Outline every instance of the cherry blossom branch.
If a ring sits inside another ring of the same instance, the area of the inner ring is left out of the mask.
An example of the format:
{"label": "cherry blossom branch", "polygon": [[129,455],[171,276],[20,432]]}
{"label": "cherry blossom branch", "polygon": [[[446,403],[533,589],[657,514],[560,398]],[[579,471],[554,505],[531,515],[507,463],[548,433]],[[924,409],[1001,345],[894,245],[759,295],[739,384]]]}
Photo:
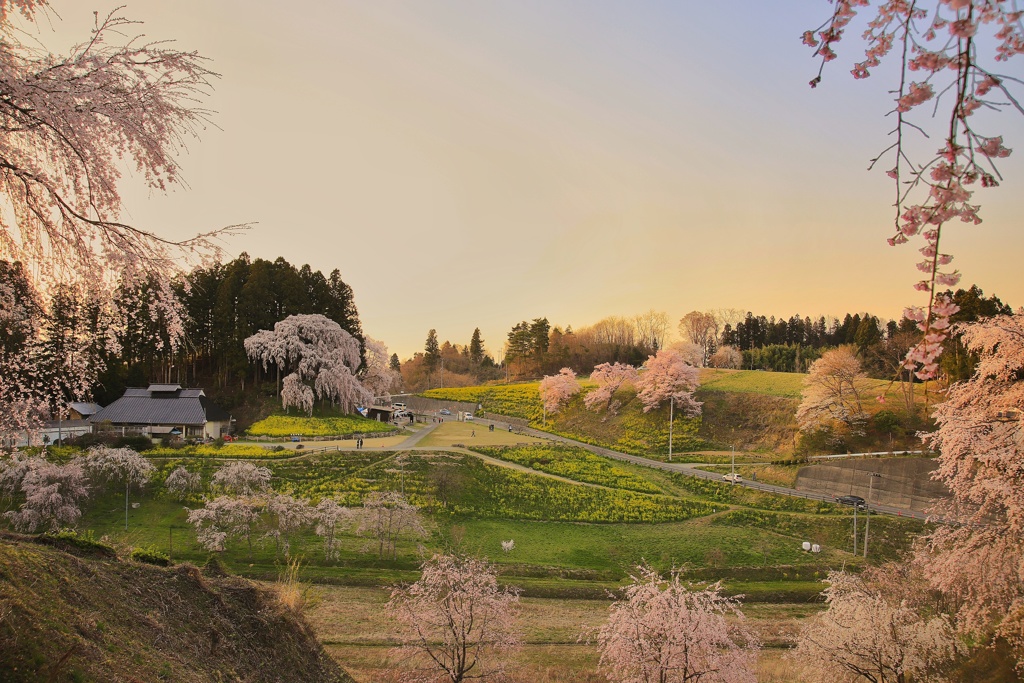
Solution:
{"label": "cherry blossom branch", "polygon": [[[900,84],[895,92],[896,141],[872,160],[869,169],[890,152],[896,156],[894,167],[887,172],[896,185],[895,234],[888,239],[890,245],[903,244],[916,237],[924,238],[923,259],[917,266],[926,276],[914,288],[928,294],[928,305],[908,309],[908,317],[917,321],[924,338],[907,356],[906,365],[921,380],[937,377],[942,344],[948,336],[949,317],[959,309],[939,293],[940,288],[954,286],[961,280],[959,271],[945,269],[954,257],[940,250],[943,227],[956,218],[965,223],[980,224],[979,207],[971,202],[975,182],[985,188],[997,186],[1002,179],[995,161],[1011,154],[1000,135],[981,135],[971,125],[971,115],[982,107],[996,111],[1009,107],[1024,112],[1007,83],[1023,84],[1019,79],[1000,75],[979,65],[977,35],[983,27],[994,27],[994,61],[1002,62],[1024,53],[1024,33],[1016,4],[1007,0],[935,0],[932,11],[922,9],[923,2],[900,0],[880,0],[863,36],[867,45],[865,60],[854,65],[852,76],[864,79],[891,51],[898,38],[901,46]],[[926,128],[910,121],[907,115],[920,105],[934,99],[933,118],[939,114],[943,95],[952,92],[953,102],[949,105],[944,147],[924,164],[914,163],[908,152],[904,129],[914,129],[928,139]],[[803,40],[822,61],[818,74],[809,85],[817,87],[825,63],[836,58],[834,47],[860,8],[874,6],[873,0],[836,0],[832,18],[816,30],[803,33]],[[935,81],[948,71],[956,72],[950,83],[936,92]],[[990,92],[1002,92],[1009,102],[991,100]],[[910,81],[910,72],[922,72],[922,80]],[[922,199],[913,199],[922,188],[926,192]],[[917,25],[930,17],[927,27]],[[942,34],[949,38],[938,44]]]}
{"label": "cherry blossom branch", "polygon": [[17,10],[30,19],[44,3],[37,0],[3,0],[0,9],[0,131],[0,190],[11,212],[0,219],[0,258],[28,263],[37,286],[77,278],[103,282],[116,273],[144,273],[167,277],[183,265],[220,256],[219,240],[249,226],[235,225],[180,240],[167,239],[117,220],[122,204],[118,188],[121,160],[131,158],[149,186],[160,191],[181,180],[176,158],[188,136],[197,138],[199,130],[211,124],[211,111],[198,105],[209,93],[216,76],[197,53],[174,50],[165,42],[142,42],[139,36],[117,44],[107,41],[112,36],[126,36],[125,28],[139,24],[120,15],[121,7],[98,19],[89,40],[73,47],[65,57],[20,43],[8,21],[10,11]]}

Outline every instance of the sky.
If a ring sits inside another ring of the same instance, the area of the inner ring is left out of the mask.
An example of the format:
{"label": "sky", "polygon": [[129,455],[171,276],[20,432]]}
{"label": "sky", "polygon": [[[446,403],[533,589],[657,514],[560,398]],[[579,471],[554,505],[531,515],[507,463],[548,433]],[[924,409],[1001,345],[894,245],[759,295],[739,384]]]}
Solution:
{"label": "sky", "polygon": [[[835,315],[866,311],[887,318],[924,299],[912,289],[919,257],[913,245],[891,249],[893,187],[882,171],[867,172],[868,161],[889,144],[892,67],[882,67],[872,78],[854,81],[848,68],[862,57],[855,26],[817,89],[807,87],[818,68],[799,36],[823,22],[831,8],[824,0],[673,2],[414,0],[404,1],[128,0],[123,15],[143,22],[138,32],[203,54],[220,76],[204,105],[215,111],[213,123],[180,157],[185,184],[165,194],[151,192],[127,169],[122,187],[127,221],[173,239],[249,221],[252,229],[224,244],[227,254],[286,260],[327,272],[336,268],[353,288],[364,331],[406,359],[422,348],[429,328],[453,343],[466,344],[478,326],[490,353],[499,355],[506,334],[517,321],[546,316],[553,325],[581,327],[611,315],[629,316],[655,308],[676,320],[691,310],[736,308],[766,315]],[[1017,307],[1024,304],[1022,209],[1024,205],[1024,149],[1000,165],[1007,182],[977,195],[985,223],[954,228],[944,240],[965,280]],[[36,30],[41,42],[57,51],[87,36],[94,9],[106,14],[121,2],[51,0],[52,10]],[[1004,114],[983,121],[1011,147],[1024,145],[1024,116]],[[1020,56],[1004,72],[1024,77]],[[924,110],[916,122],[935,126]]]}

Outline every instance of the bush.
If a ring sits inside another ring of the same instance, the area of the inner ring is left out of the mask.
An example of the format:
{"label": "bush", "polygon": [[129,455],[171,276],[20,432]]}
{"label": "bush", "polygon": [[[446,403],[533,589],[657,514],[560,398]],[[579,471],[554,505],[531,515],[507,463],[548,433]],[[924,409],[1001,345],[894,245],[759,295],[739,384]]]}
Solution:
{"label": "bush", "polygon": [[219,555],[210,555],[209,557],[202,567],[202,571],[209,576],[220,577],[225,577],[231,575],[227,567]]}
{"label": "bush", "polygon": [[876,430],[883,434],[892,434],[901,435],[902,432],[899,418],[892,410],[881,410],[873,416],[873,422]]}
{"label": "bush", "polygon": [[151,547],[144,548],[134,548],[130,555],[131,559],[137,562],[168,567],[171,563],[169,556]]}
{"label": "bush", "polygon": [[87,448],[98,445],[112,446],[118,436],[112,433],[87,433],[72,439],[66,439],[67,443],[82,448]]}
{"label": "bush", "polygon": [[154,447],[153,441],[148,437],[141,434],[136,436],[123,436],[116,439],[113,444],[115,448],[129,448],[138,452],[146,451]]}
{"label": "bush", "polygon": [[116,558],[116,551],[112,546],[96,540],[91,530],[83,534],[71,529],[62,529],[56,532],[46,533],[39,536],[40,542],[74,554],[81,553],[93,556]]}

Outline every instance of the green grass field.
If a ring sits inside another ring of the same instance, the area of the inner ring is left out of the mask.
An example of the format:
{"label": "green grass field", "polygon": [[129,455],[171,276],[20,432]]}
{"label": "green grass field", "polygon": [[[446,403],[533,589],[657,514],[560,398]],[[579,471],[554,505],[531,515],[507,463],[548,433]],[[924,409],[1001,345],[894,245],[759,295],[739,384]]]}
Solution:
{"label": "green grass field", "polygon": [[706,391],[750,393],[791,398],[800,398],[806,373],[790,373],[750,370],[735,370],[704,368],[701,372],[701,388]]}
{"label": "green grass field", "polygon": [[[517,679],[542,683],[598,683],[594,648],[576,642],[578,626],[598,624],[605,617],[610,593],[622,587],[639,562],[663,572],[681,567],[695,583],[722,580],[726,593],[742,595],[769,646],[762,658],[763,681],[797,681],[777,652],[790,645],[799,621],[818,609],[821,580],[831,568],[863,568],[866,560],[852,555],[852,512],[847,508],[766,493],[600,457],[586,451],[502,431],[487,431],[488,412],[528,418],[535,426],[622,451],[665,460],[668,442],[668,407],[644,413],[630,391],[624,391],[618,416],[586,411],[579,396],[545,424],[535,384],[436,390],[428,395],[484,403],[483,420],[440,424],[418,445],[435,450],[389,452],[405,436],[368,441],[370,448],[313,453],[271,451],[250,443],[150,451],[159,472],[143,493],[132,493],[126,532],[123,490],[98,488],[78,527],[126,551],[132,547],[154,548],[180,562],[205,563],[211,554],[198,545],[185,508],[202,506],[201,495],[179,502],[162,491],[162,480],[182,463],[209,482],[223,458],[252,458],[271,470],[273,488],[315,503],[329,496],[358,511],[364,497],[372,491],[402,491],[423,510],[427,535],[403,537],[397,544],[397,559],[380,559],[373,539],[357,532],[355,519],[338,532],[338,557],[326,560],[321,539],[309,527],[288,537],[292,557],[302,558],[301,580],[313,583],[310,614],[321,640],[362,681],[393,681],[382,673],[392,665],[388,624],[380,617],[387,586],[415,580],[423,557],[451,550],[486,557],[497,566],[501,583],[520,587],[524,596],[524,630],[531,642],[518,659]],[[705,419],[675,421],[674,452],[679,460],[727,463],[730,438],[763,450],[738,456],[758,464],[739,465],[742,475],[789,484],[798,467],[769,463],[786,460],[793,444],[792,419],[804,376],[785,373],[704,370]],[[283,550],[261,530],[254,533],[252,552],[243,540],[232,539],[220,557],[231,572],[273,582],[288,562]],[[277,416],[254,431],[322,436],[391,428],[359,418]],[[871,520],[871,562],[898,557],[926,527],[914,520],[876,515]],[[820,555],[801,550],[805,540],[823,546]],[[504,463],[497,463],[453,447],[457,444]],[[501,542],[511,540],[515,548],[505,553]]]}
{"label": "green grass field", "polygon": [[[330,452],[290,459],[262,461],[273,472],[273,488],[316,502],[328,495],[355,507],[369,490],[402,490],[427,512],[429,536],[402,540],[397,561],[381,561],[368,548],[368,540],[349,528],[340,535],[341,556],[337,562],[324,561],[320,539],[307,529],[291,538],[293,554],[302,556],[317,580],[342,583],[385,583],[415,570],[422,552],[456,548],[490,557],[510,575],[546,581],[545,591],[581,591],[591,582],[618,581],[637,563],[645,560],[664,570],[677,565],[727,578],[739,569],[791,566],[823,567],[860,562],[846,552],[851,521],[848,509],[739,488],[582,454],[573,449],[534,447],[504,449],[510,460],[528,461],[537,456],[559,465],[559,477],[604,480],[602,485],[575,484],[489,464],[465,453],[397,453],[371,450]],[[180,463],[210,479],[219,463],[202,457],[157,460],[159,472],[145,493],[131,496],[141,506],[129,510],[129,530],[124,532],[124,498],[119,490],[98,496],[87,510],[80,527],[125,546],[153,547],[199,564],[210,554],[197,545],[184,508],[201,506],[198,495],[182,504],[163,493],[159,482]],[[232,540],[223,559],[236,570],[254,576],[273,577],[284,559],[271,542],[257,538],[251,558],[246,543]],[[910,537],[923,526],[912,520],[877,516],[872,526],[873,553],[889,558],[908,546]],[[799,544],[807,539],[825,547],[821,555],[804,554]],[[662,493],[655,495],[610,486],[645,486]],[[510,554],[501,553],[501,541],[512,539],[517,546]]]}
{"label": "green grass field", "polygon": [[553,474],[586,483],[646,493],[663,493],[659,488],[648,480],[628,471],[609,459],[598,456],[583,448],[575,447],[544,445],[536,445],[527,447],[497,448],[474,447],[475,451],[500,459],[526,466],[542,472]]}
{"label": "green grass field", "polygon": [[[696,584],[722,579],[725,593],[744,596],[744,609],[754,610],[765,639],[776,647],[788,646],[798,621],[817,609],[822,578],[834,567],[860,568],[866,561],[849,553],[853,518],[847,509],[720,484],[595,456],[580,449],[546,445],[475,446],[482,452],[537,473],[491,464],[465,452],[417,451],[396,453],[384,450],[336,451],[258,462],[272,471],[274,488],[315,502],[328,495],[355,507],[369,491],[402,490],[425,511],[427,535],[399,540],[396,560],[379,560],[373,540],[356,532],[354,523],[339,531],[339,557],[326,560],[321,539],[309,529],[290,535],[291,555],[302,559],[301,580],[312,583],[310,614],[319,637],[359,681],[382,681],[383,671],[391,666],[388,624],[380,620],[385,587],[417,579],[420,561],[432,553],[453,551],[486,557],[496,565],[501,583],[521,588],[524,599],[523,627],[531,642],[516,661],[520,674],[555,683],[598,681],[594,648],[576,643],[576,628],[603,620],[611,594],[625,584],[639,562],[663,571],[681,567]],[[126,532],[123,491],[100,489],[78,526],[126,551],[130,547],[152,548],[181,561],[203,564],[211,554],[198,545],[184,508],[202,505],[199,495],[183,503],[162,492],[161,481],[181,463],[209,479],[221,464],[215,459],[195,452],[187,457],[157,458],[158,474],[142,494],[133,493]],[[255,535],[251,556],[246,542],[233,539],[220,557],[231,572],[271,582],[281,575],[288,558],[261,531]],[[871,525],[872,560],[896,557],[925,526],[913,520],[874,516]],[[786,669],[771,653],[763,659],[766,672]],[[802,551],[803,540],[823,545],[820,555]],[[501,542],[514,540],[514,549],[505,553]],[[552,478],[550,474],[580,482],[572,483]]]}

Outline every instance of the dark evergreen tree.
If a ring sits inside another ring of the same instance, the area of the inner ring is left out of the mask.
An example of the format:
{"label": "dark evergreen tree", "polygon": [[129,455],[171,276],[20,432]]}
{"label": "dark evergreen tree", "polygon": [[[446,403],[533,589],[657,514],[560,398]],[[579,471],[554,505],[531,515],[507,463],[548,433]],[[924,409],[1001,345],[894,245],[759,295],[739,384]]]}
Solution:
{"label": "dark evergreen tree", "polygon": [[548,351],[550,327],[549,321],[545,318],[536,318],[530,325],[529,331],[530,337],[531,351],[536,361],[541,362],[544,354]]}
{"label": "dark evergreen tree", "polygon": [[433,372],[439,365],[441,357],[439,344],[436,331],[435,329],[430,329],[427,336],[424,349],[424,364],[428,372]]}
{"label": "dark evergreen tree", "polygon": [[484,355],[483,341],[481,337],[481,333],[479,328],[475,328],[472,335],[468,350],[470,360],[474,363],[482,363]]}

